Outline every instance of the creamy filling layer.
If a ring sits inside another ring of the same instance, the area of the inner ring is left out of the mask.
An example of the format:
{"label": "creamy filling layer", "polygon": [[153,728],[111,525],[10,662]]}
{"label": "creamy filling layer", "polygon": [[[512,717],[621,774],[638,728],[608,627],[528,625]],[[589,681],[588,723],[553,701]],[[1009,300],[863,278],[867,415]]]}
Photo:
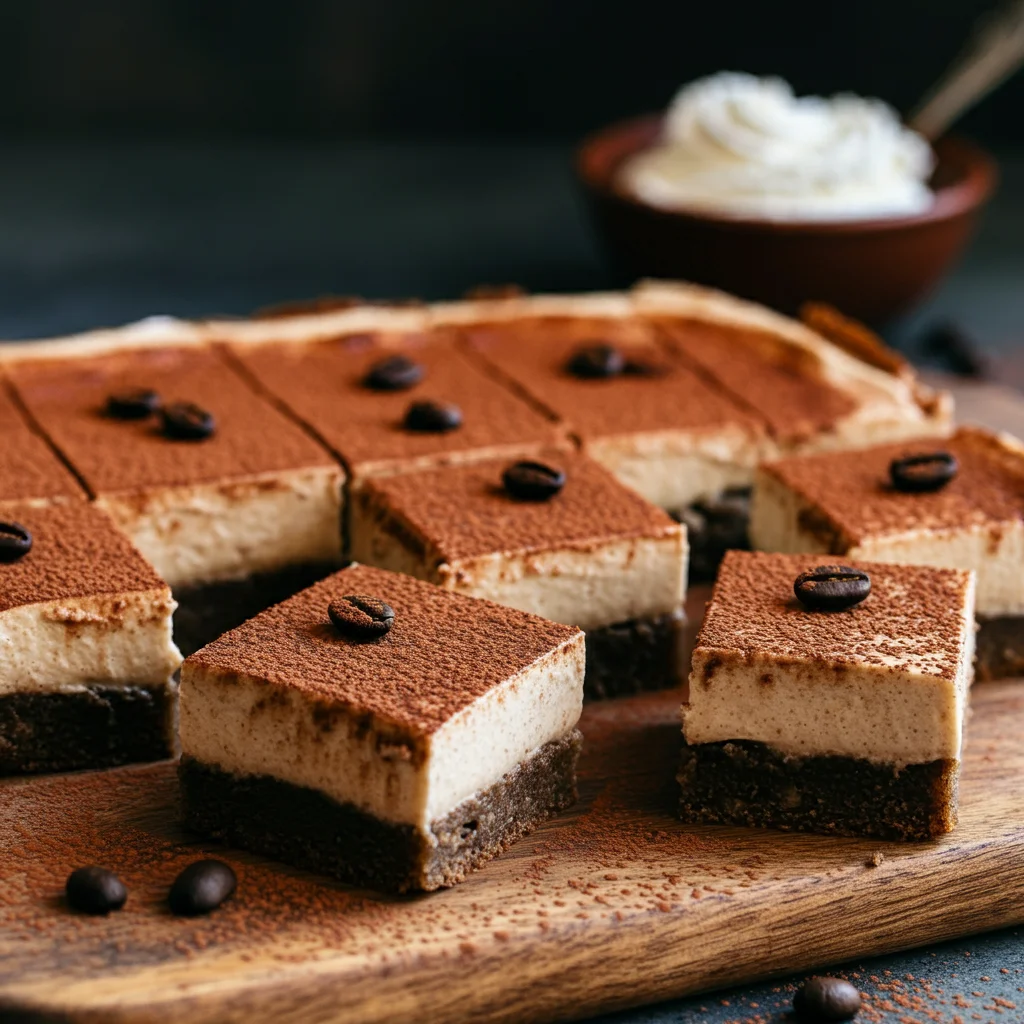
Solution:
{"label": "creamy filling layer", "polygon": [[211,582],[274,570],[296,564],[342,560],[341,516],[343,475],[339,467],[317,467],[231,483],[169,488],[143,495],[105,495],[97,499],[171,587]]}
{"label": "creamy filling layer", "polygon": [[412,738],[384,722],[366,723],[366,715],[357,709],[323,706],[298,690],[275,687],[252,677],[221,676],[188,664],[183,668],[180,701],[180,737],[184,754],[234,774],[266,775],[318,791],[339,802],[352,805],[383,820],[424,829],[478,791],[488,787],[548,741],[565,736],[576,724],[581,714],[585,657],[584,638],[579,634],[457,713],[433,734]]}
{"label": "creamy filling layer", "polygon": [[153,591],[46,602],[22,606],[0,613],[0,694],[80,690],[90,684],[141,686],[168,685],[182,660],[171,636],[171,616],[176,605],[167,589]]}

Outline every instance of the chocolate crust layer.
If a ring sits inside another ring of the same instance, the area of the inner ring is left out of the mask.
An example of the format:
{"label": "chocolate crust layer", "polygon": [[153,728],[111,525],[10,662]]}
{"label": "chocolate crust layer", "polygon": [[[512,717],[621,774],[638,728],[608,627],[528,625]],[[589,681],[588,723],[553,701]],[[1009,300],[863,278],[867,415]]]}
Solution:
{"label": "chocolate crust layer", "polygon": [[184,756],[179,769],[187,825],[195,831],[356,885],[388,891],[432,890],[457,884],[472,870],[497,855],[544,820],[576,802],[576,766],[583,738],[576,729],[565,737],[548,743],[485,791],[474,796],[431,825],[429,837],[416,827],[385,822],[351,806],[340,804],[317,792],[266,776],[238,776]]}
{"label": "chocolate crust layer", "polygon": [[17,693],[0,696],[0,775],[16,775],[114,767],[119,765],[165,759],[174,753],[172,739],[176,706],[173,687],[95,686],[68,692]]}
{"label": "chocolate crust layer", "polygon": [[979,617],[976,641],[976,655],[975,672],[977,681],[986,681],[1024,676],[1024,616],[995,616],[991,617]]}
{"label": "chocolate crust layer", "polygon": [[956,826],[959,761],[942,759],[899,769],[858,759],[836,756],[800,758],[786,756],[762,743],[737,740],[684,746],[678,779],[682,788],[680,810],[683,821],[694,824],[720,824],[807,831],[846,836],[872,836],[892,840],[929,840],[952,830]]}
{"label": "chocolate crust layer", "polygon": [[627,696],[643,692],[669,689],[680,685],[685,673],[682,663],[682,647],[685,618],[681,613],[666,615],[651,619],[635,620],[586,631],[586,671],[584,683],[585,699],[604,699]]}

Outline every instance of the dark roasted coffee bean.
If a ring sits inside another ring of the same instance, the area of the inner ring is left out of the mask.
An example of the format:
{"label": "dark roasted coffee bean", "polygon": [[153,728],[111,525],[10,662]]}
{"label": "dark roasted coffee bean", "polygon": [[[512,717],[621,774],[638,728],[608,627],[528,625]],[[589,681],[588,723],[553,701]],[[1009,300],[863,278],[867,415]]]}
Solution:
{"label": "dark roasted coffee bean", "polygon": [[33,542],[31,533],[23,526],[15,522],[5,521],[0,521],[0,563],[9,563],[20,559],[31,551]]}
{"label": "dark roasted coffee bean", "polygon": [[935,491],[945,486],[956,476],[959,467],[956,458],[945,450],[912,455],[893,460],[890,464],[889,472],[892,485],[898,490],[906,492],[928,492]]}
{"label": "dark roasted coffee bean", "polygon": [[208,438],[214,433],[216,425],[214,416],[193,403],[179,402],[165,407],[161,413],[163,433],[169,438],[176,440],[198,441]]}
{"label": "dark roasted coffee bean", "polygon": [[604,343],[595,343],[578,349],[570,359],[567,367],[570,373],[580,378],[593,379],[612,377],[622,373],[626,364],[622,353],[614,346]]}
{"label": "dark roasted coffee bean", "polygon": [[191,864],[178,875],[169,891],[168,904],[174,915],[193,916],[209,913],[226,901],[235,891],[237,883],[236,875],[230,866],[220,860],[206,859]]}
{"label": "dark roasted coffee bean", "polygon": [[845,610],[861,602],[869,596],[871,588],[870,576],[863,571],[843,565],[823,565],[803,573],[794,581],[794,592],[799,601],[811,610],[832,611]]}
{"label": "dark roasted coffee bean", "polygon": [[861,1008],[861,994],[850,982],[842,979],[829,977],[814,977],[809,979],[798,989],[793,1001],[794,1014],[800,1022],[842,1022],[852,1020]]}
{"label": "dark roasted coffee bean", "polygon": [[395,355],[377,362],[372,366],[363,379],[364,386],[373,390],[384,391],[395,391],[406,390],[413,387],[423,379],[424,373],[422,365],[402,355]]}
{"label": "dark roasted coffee bean", "polygon": [[416,401],[409,406],[403,423],[407,430],[418,432],[439,433],[450,432],[460,427],[462,423],[462,413],[459,407],[451,403],[428,401]]}
{"label": "dark roasted coffee bean", "polygon": [[563,470],[538,462],[525,460],[511,464],[503,473],[502,478],[504,487],[508,494],[514,498],[525,501],[546,501],[560,492],[565,484],[566,476]]}
{"label": "dark roasted coffee bean", "polygon": [[113,418],[125,420],[135,420],[144,419],[156,412],[160,405],[160,399],[158,393],[149,389],[135,389],[116,393],[108,396],[106,406],[107,414]]}
{"label": "dark roasted coffee bean", "polygon": [[356,594],[344,596],[331,601],[328,608],[328,614],[338,631],[350,639],[357,640],[374,640],[386,634],[392,627],[395,616],[393,608],[382,600],[373,596]]}
{"label": "dark roasted coffee bean", "polygon": [[68,877],[65,887],[66,901],[71,908],[84,913],[93,914],[105,914],[123,907],[127,898],[127,890],[122,881],[112,872],[99,866],[89,866],[76,869]]}

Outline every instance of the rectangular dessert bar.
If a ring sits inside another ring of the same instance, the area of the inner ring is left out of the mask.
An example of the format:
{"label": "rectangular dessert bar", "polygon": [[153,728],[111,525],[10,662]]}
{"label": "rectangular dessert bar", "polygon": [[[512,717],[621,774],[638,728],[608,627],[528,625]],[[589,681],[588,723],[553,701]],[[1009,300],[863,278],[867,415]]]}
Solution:
{"label": "rectangular dessert bar", "polygon": [[870,595],[846,610],[811,610],[794,597],[795,579],[821,562],[821,556],[732,552],[725,557],[693,655],[687,702],[683,706],[684,743],[680,773],[682,818],[687,822],[760,826],[907,840],[928,840],[954,828],[965,706],[972,676],[974,595],[973,572],[856,562],[853,567],[870,577]]}
{"label": "rectangular dessert bar", "polygon": [[585,651],[581,631],[498,605],[452,593],[404,575],[354,564],[262,614],[187,659],[182,671],[181,703],[182,783],[187,821],[196,831],[358,884],[389,890],[432,889],[453,884],[575,798]]}

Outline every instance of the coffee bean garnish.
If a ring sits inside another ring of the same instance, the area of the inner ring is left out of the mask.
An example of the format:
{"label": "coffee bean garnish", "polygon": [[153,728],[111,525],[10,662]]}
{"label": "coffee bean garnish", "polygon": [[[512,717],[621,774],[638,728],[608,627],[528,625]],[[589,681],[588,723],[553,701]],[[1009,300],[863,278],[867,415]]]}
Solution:
{"label": "coffee bean garnish", "polygon": [[621,374],[625,368],[626,362],[621,352],[615,346],[604,343],[595,343],[578,349],[569,360],[567,367],[570,373],[580,378],[589,379],[609,378]]}
{"label": "coffee bean garnish", "polygon": [[344,596],[329,602],[328,613],[337,630],[350,639],[364,641],[377,639],[385,635],[392,627],[395,616],[393,608],[382,600],[373,596],[357,594]]}
{"label": "coffee bean garnish", "polygon": [[215,417],[210,413],[193,403],[179,402],[165,407],[161,413],[162,427],[164,435],[174,440],[198,441],[208,438],[213,434],[216,428]]}
{"label": "coffee bean garnish", "polygon": [[0,521],[0,562],[5,563],[13,562],[23,557],[31,551],[33,542],[31,533],[23,526],[15,522]]}
{"label": "coffee bean garnish", "polygon": [[798,575],[794,583],[794,592],[798,600],[806,607],[812,610],[831,611],[845,610],[861,602],[869,596],[871,588],[870,576],[863,571],[843,565],[823,565]]}
{"label": "coffee bean garnish", "polygon": [[540,462],[525,460],[514,463],[504,470],[502,480],[505,489],[510,496],[519,500],[536,502],[549,500],[561,491],[567,479],[564,471]]}
{"label": "coffee bean garnish", "polygon": [[897,490],[915,493],[935,491],[945,486],[956,476],[959,467],[955,456],[945,450],[917,454],[893,460],[890,464],[889,471],[892,484]]}
{"label": "coffee bean garnish", "polygon": [[132,389],[112,394],[107,398],[106,409],[108,415],[113,418],[125,420],[135,420],[144,419],[156,412],[160,405],[160,399],[158,393],[150,389]]}
{"label": "coffee bean garnish", "polygon": [[212,858],[192,863],[180,873],[171,886],[168,897],[168,905],[174,914],[185,916],[195,916],[209,913],[218,907],[234,893],[237,885],[237,878],[232,868],[224,862]]}
{"label": "coffee bean garnish", "polygon": [[439,433],[450,432],[460,427],[462,423],[462,413],[459,407],[451,403],[428,401],[413,402],[409,407],[404,418],[404,427],[408,430],[418,432]]}
{"label": "coffee bean garnish", "polygon": [[372,390],[385,391],[397,391],[410,389],[424,378],[423,366],[403,355],[395,355],[375,363],[366,374],[363,380],[364,386]]}
{"label": "coffee bean garnish", "polygon": [[127,897],[127,889],[117,875],[106,869],[96,866],[86,866],[74,870],[68,877],[65,887],[65,894],[68,905],[73,909],[85,913],[98,915],[121,909],[125,904]]}
{"label": "coffee bean garnish", "polygon": [[861,1008],[861,994],[849,981],[831,977],[813,977],[804,982],[795,994],[793,1002],[794,1013],[797,1019],[802,1022],[840,1022],[852,1020]]}

